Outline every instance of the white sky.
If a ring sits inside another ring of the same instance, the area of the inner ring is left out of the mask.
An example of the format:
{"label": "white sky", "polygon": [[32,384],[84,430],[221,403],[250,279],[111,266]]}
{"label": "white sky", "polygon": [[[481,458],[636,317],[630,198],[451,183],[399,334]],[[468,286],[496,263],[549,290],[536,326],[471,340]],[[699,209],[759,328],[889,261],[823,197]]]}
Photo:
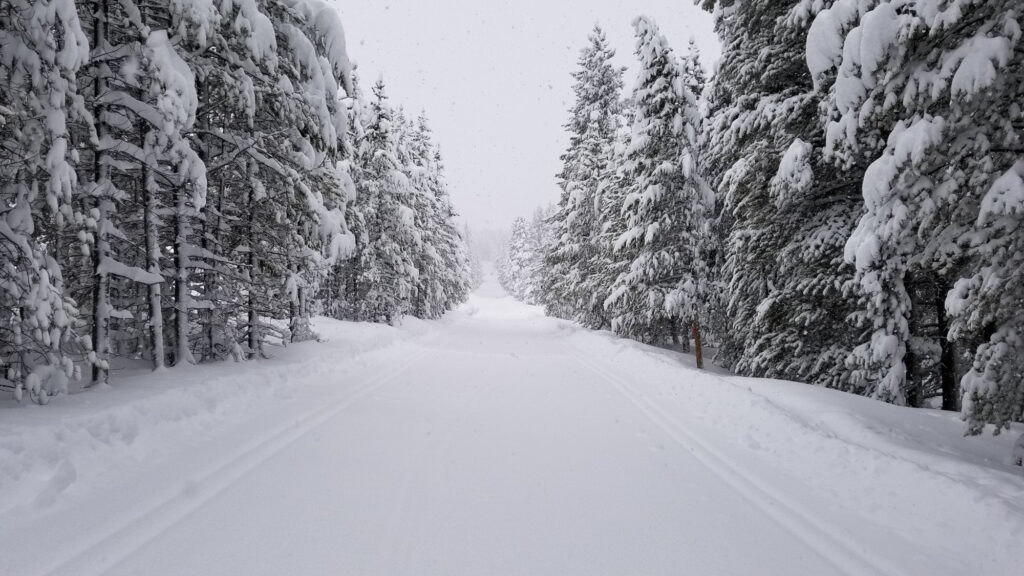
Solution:
{"label": "white sky", "polygon": [[631,67],[626,76],[626,91],[631,88],[635,75],[631,19],[640,13],[653,17],[678,53],[684,52],[690,37],[697,39],[709,70],[721,51],[709,15],[687,0],[336,0],[346,28],[350,56],[358,65],[365,86],[383,74],[393,104],[402,104],[413,114],[425,109],[443,153],[455,209],[477,230],[504,228],[514,219],[559,198],[555,178],[567,140],[563,127],[572,103],[571,75],[594,22],[600,23],[618,54],[619,64]]}

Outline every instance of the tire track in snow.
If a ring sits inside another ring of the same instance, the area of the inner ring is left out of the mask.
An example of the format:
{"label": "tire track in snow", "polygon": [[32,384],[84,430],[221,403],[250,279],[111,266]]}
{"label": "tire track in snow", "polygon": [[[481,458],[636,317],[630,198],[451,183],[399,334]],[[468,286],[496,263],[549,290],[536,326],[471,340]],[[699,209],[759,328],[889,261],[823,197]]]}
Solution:
{"label": "tire track in snow", "polygon": [[272,458],[286,448],[326,423],[357,402],[400,377],[412,364],[427,353],[427,349],[419,348],[395,367],[368,380],[353,391],[326,405],[290,419],[284,424],[240,448],[234,457],[214,465],[192,476],[183,492],[179,483],[128,520],[103,531],[65,554],[56,557],[39,573],[47,575],[67,575],[105,574],[245,477],[250,472]]}
{"label": "tire track in snow", "polygon": [[581,365],[609,384],[677,443],[686,448],[708,469],[767,516],[771,518],[844,574],[851,576],[865,576],[871,574],[890,576],[905,576],[902,572],[881,558],[873,557],[848,542],[843,533],[794,500],[769,486],[759,483],[757,478],[716,449],[655,403],[634,392],[626,381],[588,358],[574,345],[567,343],[573,352],[569,355]]}

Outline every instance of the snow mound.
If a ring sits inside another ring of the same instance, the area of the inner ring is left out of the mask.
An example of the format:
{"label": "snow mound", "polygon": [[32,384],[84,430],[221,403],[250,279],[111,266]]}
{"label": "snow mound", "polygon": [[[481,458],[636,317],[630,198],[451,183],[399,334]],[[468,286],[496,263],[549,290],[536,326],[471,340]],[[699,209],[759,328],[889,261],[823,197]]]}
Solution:
{"label": "snow mound", "polygon": [[430,325],[417,319],[405,319],[399,327],[318,318],[315,326],[324,341],[298,344],[281,350],[268,360],[186,367],[154,373],[136,367],[131,375],[119,376],[111,387],[55,397],[47,407],[17,403],[11,398],[0,401],[0,515],[48,508],[60,502],[64,496],[81,494],[129,469],[156,462],[185,445],[198,444],[217,431],[267,412],[295,398],[296,392],[349,364],[358,364],[362,356],[427,333]]}
{"label": "snow mound", "polygon": [[[911,542],[930,542],[944,554],[922,560],[922,573],[961,573],[948,568],[960,565],[966,574],[972,566],[983,566],[987,573],[1004,573],[1009,554],[1024,562],[1018,539],[1024,532],[1024,479],[1013,461],[1014,442],[1024,430],[1020,425],[999,436],[964,437],[964,424],[956,413],[901,407],[846,393],[793,382],[741,377],[694,369],[692,357],[619,339],[608,333],[577,331],[570,336],[575,346],[601,358],[641,397],[646,397],[705,438],[716,438],[715,451],[762,482],[767,480],[784,495],[788,486],[813,486],[816,492],[788,495],[816,516],[842,515],[864,526],[857,533],[889,557],[900,557],[902,547]],[[968,559],[959,551],[972,550]]]}

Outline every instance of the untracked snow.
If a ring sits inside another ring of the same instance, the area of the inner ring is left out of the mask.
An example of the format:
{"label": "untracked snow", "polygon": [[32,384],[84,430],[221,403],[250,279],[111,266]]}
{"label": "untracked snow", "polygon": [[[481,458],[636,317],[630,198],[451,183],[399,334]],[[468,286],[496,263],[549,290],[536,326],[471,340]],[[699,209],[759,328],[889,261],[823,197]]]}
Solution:
{"label": "untracked snow", "polygon": [[490,279],[465,306],[437,322],[406,321],[401,328],[318,320],[325,342],[291,346],[269,360],[119,377],[117,387],[58,397],[47,408],[0,402],[0,574],[293,575],[436,574],[895,575],[1018,574],[1024,563],[1024,477],[1006,461],[1016,434],[966,438],[956,414],[902,408],[803,384],[741,378],[692,368],[692,358],[544,317],[538,308],[514,302]]}

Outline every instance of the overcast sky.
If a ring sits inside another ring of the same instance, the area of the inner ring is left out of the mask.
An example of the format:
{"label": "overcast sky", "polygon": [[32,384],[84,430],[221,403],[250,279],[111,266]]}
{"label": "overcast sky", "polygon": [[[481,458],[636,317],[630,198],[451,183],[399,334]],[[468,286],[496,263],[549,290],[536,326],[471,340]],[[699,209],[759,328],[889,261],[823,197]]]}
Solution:
{"label": "overcast sky", "polygon": [[425,109],[444,155],[454,205],[471,227],[481,230],[507,227],[515,217],[530,214],[537,206],[558,201],[555,177],[567,140],[563,127],[572,103],[571,78],[579,54],[594,23],[600,23],[618,52],[619,64],[631,67],[626,76],[626,89],[631,89],[635,76],[631,19],[640,13],[653,17],[678,53],[684,52],[691,36],[697,40],[709,69],[721,51],[713,31],[711,16],[684,0],[336,0],[345,23],[350,55],[358,65],[365,86],[382,74],[393,103],[403,105],[412,113]]}

